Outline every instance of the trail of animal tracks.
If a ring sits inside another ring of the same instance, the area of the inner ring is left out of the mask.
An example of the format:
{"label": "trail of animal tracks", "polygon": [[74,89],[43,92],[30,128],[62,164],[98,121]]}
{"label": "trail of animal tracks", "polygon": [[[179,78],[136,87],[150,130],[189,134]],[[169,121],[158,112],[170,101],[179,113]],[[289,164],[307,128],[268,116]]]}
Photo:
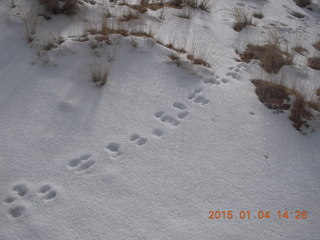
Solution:
{"label": "trail of animal tracks", "polygon": [[[27,44],[23,34],[24,28],[21,20],[11,16],[29,2],[15,0],[17,7],[13,9],[9,1],[0,0],[0,240],[54,240],[177,239],[316,240],[320,235],[320,174],[319,130],[304,136],[292,126],[287,113],[275,114],[258,101],[251,79],[257,72],[259,62],[241,63],[236,61],[235,49],[243,48],[249,39],[266,35],[270,23],[279,25],[284,32],[302,31],[306,47],[317,40],[320,20],[319,12],[299,8],[292,0],[280,1],[275,0],[263,1],[238,0],[218,1],[211,13],[195,9],[191,19],[177,18],[178,9],[169,8],[165,22],[154,21],[160,10],[143,13],[151,20],[163,37],[170,28],[170,39],[175,32],[197,40],[199,44],[215,50],[215,64],[210,68],[192,64],[186,58],[181,65],[171,63],[172,50],[147,38],[137,37],[133,39],[120,37],[110,45],[93,49],[88,42],[75,41],[69,36],[58,48],[39,56],[33,44]],[[77,24],[102,13],[98,6],[85,3],[78,14],[72,17],[57,15],[48,21],[41,19],[43,28],[53,32],[59,29],[63,34],[72,36],[79,32]],[[234,7],[245,7],[253,11],[262,11],[266,17],[239,33],[232,30],[232,18],[225,10]],[[92,63],[108,62],[110,68],[108,82],[101,89],[90,81]],[[278,218],[277,211],[308,211],[308,219]],[[320,80],[318,72],[306,67],[301,74],[307,84]],[[234,219],[209,219],[211,211],[233,211]],[[242,219],[234,217],[241,211],[251,211],[252,219]],[[259,211],[270,211],[270,218],[260,219],[252,217]],[[307,16],[301,19],[293,18],[289,11],[302,11]],[[289,66],[288,74],[294,74]]]}

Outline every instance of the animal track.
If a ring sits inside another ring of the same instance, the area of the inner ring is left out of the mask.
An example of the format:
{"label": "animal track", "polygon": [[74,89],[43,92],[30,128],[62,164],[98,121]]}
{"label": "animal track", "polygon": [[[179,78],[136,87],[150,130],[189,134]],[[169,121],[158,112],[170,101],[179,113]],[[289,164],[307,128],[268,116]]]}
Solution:
{"label": "animal track", "polygon": [[111,157],[116,157],[120,155],[120,144],[119,144],[115,142],[112,142],[108,144],[106,148],[107,151]]}
{"label": "animal track", "polygon": [[16,184],[15,186],[14,184],[13,190],[15,193],[22,197],[28,192],[28,188],[26,184]]}
{"label": "animal track", "polygon": [[50,200],[55,198],[57,194],[57,191],[53,189],[52,188],[50,185],[46,184],[42,186],[41,186],[38,191],[38,195],[44,199],[46,200]]}
{"label": "animal track", "polygon": [[91,158],[92,155],[90,154],[84,154],[77,158],[75,158],[69,161],[68,166],[71,169],[75,169],[76,172],[82,172],[89,169],[94,165],[96,161],[92,159]]}
{"label": "animal track", "polygon": [[163,135],[164,131],[162,129],[156,128],[158,129],[154,129],[152,133],[154,134],[152,135],[155,135],[157,137],[161,137]]}
{"label": "animal track", "polygon": [[24,206],[20,205],[15,205],[17,206],[12,207],[9,209],[9,213],[11,216],[11,217],[15,218],[19,217],[25,213],[26,212],[26,208]]}
{"label": "animal track", "polygon": [[[8,214],[13,218],[17,218],[21,216],[27,212],[27,207],[26,209],[24,202],[28,200],[26,198],[25,200],[25,195],[29,192],[28,189],[27,184],[21,183],[17,183],[19,184],[16,184],[12,187],[13,193],[17,195],[15,197],[11,194],[6,197],[3,201],[7,206],[8,204]],[[55,198],[57,194],[57,191],[53,189],[52,188],[49,184],[45,184],[41,186],[37,192],[37,196],[40,197],[45,200],[50,200]],[[31,196],[32,198],[32,193]]]}
{"label": "animal track", "polygon": [[130,140],[131,142],[135,142],[137,146],[142,146],[146,144],[147,140],[146,138],[142,137],[138,134],[135,133],[131,135]]}
{"label": "animal track", "polygon": [[9,196],[7,197],[3,200],[5,203],[12,203],[17,199],[15,197]]}
{"label": "animal track", "polygon": [[185,110],[186,111],[183,111],[178,114],[178,118],[182,120],[183,119],[187,117],[189,113],[189,112]]}
{"label": "animal track", "polygon": [[160,122],[168,124],[172,126],[176,126],[179,125],[180,121],[174,117],[171,116],[164,113],[166,112],[163,111],[159,111],[154,114],[155,118],[159,119]]}
{"label": "animal track", "polygon": [[203,96],[199,94],[202,92],[203,88],[202,87],[197,89],[196,89],[191,93],[188,95],[188,100],[192,100],[193,102],[201,105],[205,105],[209,103],[209,100]]}
{"label": "animal track", "polygon": [[181,111],[187,109],[187,106],[184,104],[180,102],[175,102],[174,104],[173,102],[173,107]]}

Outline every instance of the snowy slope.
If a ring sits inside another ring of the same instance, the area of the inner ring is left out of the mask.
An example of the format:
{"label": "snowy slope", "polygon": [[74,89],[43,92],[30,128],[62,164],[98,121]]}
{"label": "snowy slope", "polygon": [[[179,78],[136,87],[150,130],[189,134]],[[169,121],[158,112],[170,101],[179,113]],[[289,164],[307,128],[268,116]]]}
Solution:
{"label": "snowy slope", "polygon": [[[47,22],[40,17],[39,37],[34,44],[27,44],[23,34],[23,24],[14,14],[31,2],[21,0],[16,2],[18,6],[12,10],[9,1],[0,0],[0,164],[0,240],[139,239],[178,239],[315,240],[320,238],[320,169],[319,130],[304,136],[292,126],[287,113],[275,114],[259,102],[250,79],[260,72],[257,65],[236,62],[235,49],[243,49],[248,41],[262,39],[270,22],[283,22],[287,24],[284,30],[290,34],[297,29],[303,30],[304,46],[313,52],[311,44],[319,39],[320,12],[298,8],[292,0],[238,1],[253,11],[260,10],[266,17],[239,33],[232,30],[232,19],[227,9],[239,6],[235,0],[217,1],[210,13],[196,10],[190,20],[176,17],[180,10],[169,8],[166,20],[161,22],[155,20],[159,13],[150,10],[143,15],[150,20],[158,38],[169,42],[173,39],[190,50],[195,42],[200,52],[208,52],[212,69],[192,65],[186,60],[182,67],[170,63],[171,50],[146,38],[113,36],[113,44],[92,50],[87,42],[74,41],[70,36],[81,33],[86,19],[95,20],[102,7],[86,4],[77,15],[69,17],[59,15]],[[271,219],[209,219],[211,210],[216,211],[271,211]],[[37,46],[49,32],[63,35],[67,40],[57,48],[37,56]],[[94,64],[106,65],[109,70],[109,79],[105,86],[98,88],[91,81],[91,69]],[[319,84],[319,71],[302,66],[301,75],[306,85]],[[278,210],[293,212],[300,210],[308,211],[308,219],[277,219]],[[307,16],[303,20],[290,17],[288,10],[301,11]],[[133,47],[133,39],[139,45]],[[301,56],[301,67],[305,59]]]}

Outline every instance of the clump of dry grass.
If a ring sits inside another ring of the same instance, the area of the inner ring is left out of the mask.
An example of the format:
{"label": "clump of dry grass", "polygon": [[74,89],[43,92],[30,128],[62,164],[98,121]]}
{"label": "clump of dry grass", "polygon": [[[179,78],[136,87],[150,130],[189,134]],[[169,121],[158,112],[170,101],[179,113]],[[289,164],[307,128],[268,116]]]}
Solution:
{"label": "clump of dry grass", "polygon": [[187,58],[192,62],[194,63],[192,64],[199,65],[200,65],[210,68],[211,66],[206,60],[200,57],[197,57],[193,55],[189,54],[188,53]]}
{"label": "clump of dry grass", "polygon": [[184,4],[190,7],[203,10],[209,12],[210,9],[212,5],[212,0],[184,0],[181,5]]}
{"label": "clump of dry grass", "polygon": [[303,8],[311,4],[312,2],[312,0],[294,0],[298,6]]}
{"label": "clump of dry grass", "polygon": [[68,15],[76,13],[76,12],[78,5],[78,0],[62,0],[63,4],[60,3],[60,0],[39,0],[45,7],[47,12],[51,14],[58,14],[63,13]]}
{"label": "clump of dry grass", "polygon": [[92,82],[97,85],[95,86],[101,87],[105,85],[108,79],[109,73],[109,71],[104,68],[103,68],[100,66],[94,66],[91,73],[92,78]]}
{"label": "clump of dry grass", "polygon": [[300,45],[298,45],[294,47],[293,46],[292,50],[300,54],[301,55],[306,54],[304,53],[308,53],[308,50],[302,46]]}
{"label": "clump of dry grass", "polygon": [[171,63],[178,65],[176,66],[181,66],[181,60],[178,54],[172,53],[173,54],[169,54],[171,55],[169,56],[171,60]]}
{"label": "clump of dry grass", "polygon": [[234,19],[234,22],[233,29],[238,32],[242,31],[242,29],[249,25],[253,25],[252,18],[249,13],[245,10],[241,8],[235,8],[233,9],[232,9],[231,13]]}
{"label": "clump of dry grass", "polygon": [[252,82],[256,88],[256,93],[260,101],[265,104],[268,108],[280,110],[290,110],[291,112],[289,119],[293,122],[294,127],[299,131],[303,126],[308,127],[308,120],[310,120],[314,117],[309,110],[310,108],[315,110],[319,112],[320,108],[319,102],[307,101],[305,97],[297,91],[293,89],[284,86],[280,84],[273,83],[263,80],[257,79],[252,80]]}
{"label": "clump of dry grass", "polygon": [[290,12],[291,15],[297,18],[303,18],[306,16],[304,14],[294,11]]}
{"label": "clump of dry grass", "polygon": [[56,48],[64,42],[65,40],[62,36],[58,36],[52,35],[52,38],[48,40],[45,44],[42,45],[41,49],[44,51],[50,51],[52,49]]}
{"label": "clump of dry grass", "polygon": [[163,21],[165,20],[167,13],[168,12],[164,9],[163,9],[160,11],[159,18],[162,22]]}
{"label": "clump of dry grass", "polygon": [[31,10],[28,10],[24,15],[20,16],[21,15],[15,15],[23,21],[25,28],[24,34],[26,39],[28,43],[33,41],[34,40],[34,36],[36,33],[38,21],[38,17],[36,13]]}
{"label": "clump of dry grass", "polygon": [[121,17],[120,20],[121,21],[125,22],[128,21],[135,19],[138,19],[139,17],[138,13],[136,12],[131,11],[133,10],[129,10],[125,12],[124,13]]}
{"label": "clump of dry grass", "polygon": [[141,37],[149,38],[154,39],[155,32],[153,30],[152,26],[148,26],[140,25],[138,26],[136,26],[132,28],[131,29],[129,33],[134,36]]}
{"label": "clump of dry grass", "polygon": [[263,19],[264,18],[264,14],[263,16],[262,12],[255,12],[251,15],[254,17],[258,19]]}
{"label": "clump of dry grass", "polygon": [[317,41],[317,42],[313,44],[313,47],[319,51],[320,51],[320,41]]}
{"label": "clump of dry grass", "polygon": [[190,19],[192,14],[192,12],[190,8],[184,8],[181,14],[180,12],[177,16],[181,18],[188,19]]}
{"label": "clump of dry grass", "polygon": [[313,69],[318,70],[320,71],[320,54],[319,56],[315,56],[308,58],[308,66]]}
{"label": "clump of dry grass", "polygon": [[286,65],[290,65],[294,64],[294,60],[296,55],[294,51],[289,50],[288,43],[287,45],[287,40],[282,38],[282,37],[277,30],[274,29],[269,32],[269,39],[263,44],[248,44],[244,52],[239,54],[242,61],[249,63],[252,59],[256,59],[260,60],[262,68],[268,73],[278,73],[282,66]]}

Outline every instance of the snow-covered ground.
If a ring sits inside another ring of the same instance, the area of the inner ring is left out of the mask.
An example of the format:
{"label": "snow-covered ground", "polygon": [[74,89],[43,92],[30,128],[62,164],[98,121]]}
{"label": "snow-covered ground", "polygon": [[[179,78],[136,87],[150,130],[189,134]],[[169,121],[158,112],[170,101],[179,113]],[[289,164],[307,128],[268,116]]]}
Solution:
{"label": "snow-covered ground", "polygon": [[[88,22],[99,21],[104,3],[117,14],[125,7],[102,1],[95,5],[85,3],[74,16],[55,15],[48,22],[40,16],[35,40],[29,44],[24,37],[24,26],[17,14],[23,15],[28,7],[39,7],[38,1],[16,0],[14,9],[9,0],[0,0],[0,204],[0,240],[44,240],[166,239],[315,240],[320,239],[320,132],[315,123],[315,132],[305,135],[296,130],[288,118],[289,112],[274,114],[257,99],[254,85],[249,81],[261,73],[255,61],[249,64],[237,62],[235,50],[243,50],[248,42],[258,41],[266,36],[271,23],[278,25],[290,40],[302,32],[303,46],[309,50],[309,56],[317,52],[311,45],[319,39],[320,17],[319,8],[314,4],[314,11],[300,8],[291,0],[233,0],[215,1],[210,12],[194,10],[190,19],[176,17],[183,10],[168,8],[165,21],[158,20],[160,10],[149,10],[131,24],[145,24],[152,28],[157,38],[166,43],[174,41],[176,45],[206,56],[211,69],[192,64],[181,54],[182,66],[173,65],[169,56],[173,51],[149,38],[112,36],[112,44],[93,48],[89,41],[75,41],[74,37],[81,34]],[[288,76],[303,82],[304,90],[319,83],[319,72],[306,66],[306,56],[299,56],[296,65],[284,67]],[[266,16],[262,20],[254,19],[255,26],[249,26],[239,33],[233,30],[230,12],[234,7],[243,7],[252,12],[260,11]],[[91,83],[91,70],[95,64],[109,69],[108,83],[100,88]],[[62,35],[66,40],[57,48],[42,52],[41,46],[53,35]],[[233,211],[233,219],[210,219],[209,211]],[[239,211],[251,211],[251,219],[239,219]],[[270,218],[257,219],[258,211],[270,211]],[[308,211],[307,219],[295,219],[297,211]],[[294,18],[289,11],[299,11],[307,16],[301,19]],[[277,211],[289,211],[289,218],[278,218]]]}

